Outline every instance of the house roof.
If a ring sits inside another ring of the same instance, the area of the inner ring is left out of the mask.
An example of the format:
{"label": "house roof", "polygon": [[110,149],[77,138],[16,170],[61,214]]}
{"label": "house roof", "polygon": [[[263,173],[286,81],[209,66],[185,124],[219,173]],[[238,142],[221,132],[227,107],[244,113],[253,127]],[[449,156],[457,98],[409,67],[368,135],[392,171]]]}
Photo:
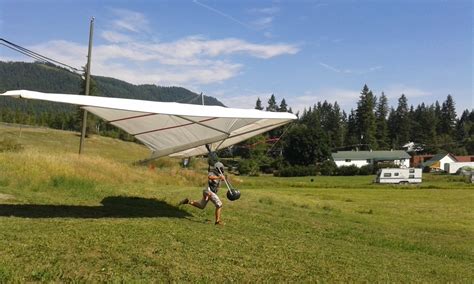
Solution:
{"label": "house roof", "polygon": [[334,160],[343,160],[347,159],[362,160],[370,159],[379,160],[388,160],[409,159],[410,155],[406,152],[402,150],[394,150],[392,151],[339,151],[335,153],[331,153]]}
{"label": "house roof", "polygon": [[456,160],[459,162],[469,162],[474,161],[474,156],[455,156]]}
{"label": "house roof", "polygon": [[457,159],[452,155],[448,153],[440,153],[442,154],[437,154],[435,155],[430,159],[426,161],[421,165],[424,167],[431,166],[445,157],[448,156],[454,161],[457,161]]}

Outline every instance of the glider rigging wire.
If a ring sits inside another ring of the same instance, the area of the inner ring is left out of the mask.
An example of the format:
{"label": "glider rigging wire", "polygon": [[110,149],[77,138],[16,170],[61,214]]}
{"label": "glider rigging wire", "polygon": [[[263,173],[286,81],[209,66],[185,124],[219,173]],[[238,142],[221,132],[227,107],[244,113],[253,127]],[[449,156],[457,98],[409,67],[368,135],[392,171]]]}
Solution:
{"label": "glider rigging wire", "polygon": [[62,66],[63,67],[69,69],[75,73],[79,74],[80,75],[81,74],[76,72],[81,72],[81,70],[72,66],[59,61],[40,54],[38,53],[23,47],[14,43],[2,38],[0,38],[0,44],[6,47],[23,54],[36,60],[53,64]]}

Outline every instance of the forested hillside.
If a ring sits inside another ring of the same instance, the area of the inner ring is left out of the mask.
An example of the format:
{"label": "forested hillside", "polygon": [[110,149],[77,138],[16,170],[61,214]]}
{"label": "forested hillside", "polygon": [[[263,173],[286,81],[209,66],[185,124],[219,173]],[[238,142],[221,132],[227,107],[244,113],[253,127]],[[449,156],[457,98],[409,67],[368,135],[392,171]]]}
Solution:
{"label": "forested hillside", "polygon": [[[81,80],[80,76],[67,70],[52,65],[40,63],[8,62],[4,62],[0,61],[0,92],[4,92],[8,90],[25,89],[43,92],[52,92],[77,94],[81,92]],[[97,76],[92,76],[96,86],[95,95],[100,96],[126,98],[170,102],[182,102],[194,104],[201,104],[200,95],[181,87],[165,87],[153,85],[135,85],[119,80],[112,78]],[[205,96],[205,103],[208,105],[224,105],[214,97]]]}
{"label": "forested hillside", "polygon": [[[53,65],[40,63],[0,62],[0,93],[10,90],[24,89],[45,92],[79,94],[84,93],[84,82],[79,75]],[[9,98],[0,98],[0,121],[45,126],[66,130],[77,130],[80,126],[80,111],[74,106],[62,104],[38,101],[27,101]],[[92,76],[91,95],[100,96],[138,99],[168,102],[177,102],[195,104],[201,104],[201,96],[182,87],[164,87],[153,85],[135,85],[112,78],[97,76]],[[116,137],[127,138],[126,134],[111,126],[107,125],[97,118],[91,118],[89,124],[89,130],[104,135]],[[205,105],[224,105],[219,101],[212,97],[204,96]]]}

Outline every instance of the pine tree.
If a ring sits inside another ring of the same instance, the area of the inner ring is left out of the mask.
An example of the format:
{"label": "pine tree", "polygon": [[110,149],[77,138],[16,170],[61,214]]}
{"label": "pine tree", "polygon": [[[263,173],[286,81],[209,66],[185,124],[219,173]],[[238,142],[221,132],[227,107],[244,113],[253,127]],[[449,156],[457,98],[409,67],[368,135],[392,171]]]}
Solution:
{"label": "pine tree", "polygon": [[418,122],[416,118],[416,115],[415,110],[413,105],[411,105],[408,113],[409,127],[409,141],[412,142],[414,141],[417,134],[415,131],[419,127]]}
{"label": "pine tree", "polygon": [[286,103],[285,99],[283,98],[278,109],[278,112],[288,112],[288,105]]}
{"label": "pine tree", "polygon": [[358,133],[361,139],[360,138],[361,143],[367,145],[368,148],[373,149],[377,149],[377,141],[375,137],[376,127],[374,110],[375,106],[375,99],[373,94],[365,84],[362,90],[359,101],[357,105],[356,113],[356,117],[358,129]]}
{"label": "pine tree", "polygon": [[441,109],[440,105],[438,101],[436,101],[434,107],[435,119],[436,120],[432,122],[435,124],[436,128],[437,135],[438,135],[442,134],[443,130],[442,132],[441,113]]}
{"label": "pine tree", "polygon": [[293,126],[285,137],[285,140],[283,154],[286,160],[290,162],[290,164],[303,165],[310,165],[316,162],[321,162],[329,158],[331,153],[327,134],[323,129],[321,123],[320,111],[319,111],[317,106],[314,107],[306,112],[297,125]]}
{"label": "pine tree", "polygon": [[441,114],[440,129],[441,133],[439,134],[445,134],[451,136],[454,134],[455,127],[456,123],[456,117],[455,104],[453,99],[451,95],[448,95],[446,101],[442,103]]}
{"label": "pine tree", "polygon": [[391,149],[398,149],[399,141],[398,143],[397,128],[396,113],[395,109],[391,106],[389,113],[387,121],[387,123],[389,131],[390,145]]}
{"label": "pine tree", "polygon": [[263,110],[264,108],[262,106],[260,98],[257,98],[256,105],[255,104],[255,109],[259,110]]}
{"label": "pine tree", "polygon": [[424,132],[422,128],[423,117],[427,111],[426,107],[423,102],[422,104],[417,106],[417,107],[410,116],[411,122],[411,134],[410,134],[412,141],[416,143],[420,143],[425,140],[423,138],[425,133]]}
{"label": "pine tree", "polygon": [[274,94],[273,93],[268,101],[268,106],[266,107],[266,111],[276,112],[278,109],[278,108]]}
{"label": "pine tree", "polygon": [[398,105],[395,114],[395,124],[393,129],[395,133],[394,132],[398,145],[395,147],[399,148],[410,141],[410,123],[408,105],[406,95],[402,94],[398,101]]}
{"label": "pine tree", "polygon": [[464,110],[456,126],[456,136],[457,140],[461,143],[465,142],[471,136],[470,134],[471,130],[474,126],[473,121],[472,123],[469,119],[469,115],[470,113],[468,109]]}
{"label": "pine tree", "polygon": [[344,126],[343,115],[337,102],[335,102],[332,110],[330,115],[329,122],[332,128],[332,136],[331,136],[329,141],[333,142],[332,143],[332,147],[334,148],[338,148],[342,146],[343,146],[344,132]]}
{"label": "pine tree", "polygon": [[345,145],[347,146],[351,146],[358,145],[360,142],[360,138],[358,135],[357,123],[356,118],[356,114],[355,112],[352,108],[351,111],[347,119],[347,124],[345,138]]}
{"label": "pine tree", "polygon": [[388,128],[387,122],[388,108],[388,100],[383,91],[377,103],[376,112],[376,132],[375,136],[377,140],[379,150],[380,149],[388,149],[390,144],[389,145]]}

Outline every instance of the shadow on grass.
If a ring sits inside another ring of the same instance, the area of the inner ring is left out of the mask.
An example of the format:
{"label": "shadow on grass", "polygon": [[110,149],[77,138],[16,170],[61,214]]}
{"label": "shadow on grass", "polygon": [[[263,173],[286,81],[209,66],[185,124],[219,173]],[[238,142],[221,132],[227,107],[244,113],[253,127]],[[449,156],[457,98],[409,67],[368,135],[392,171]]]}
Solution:
{"label": "shadow on grass", "polygon": [[105,197],[101,202],[102,206],[87,206],[65,205],[24,204],[0,204],[0,216],[8,216],[30,218],[134,218],[157,217],[185,218],[193,215],[177,207],[160,200],[136,197],[114,196]]}

